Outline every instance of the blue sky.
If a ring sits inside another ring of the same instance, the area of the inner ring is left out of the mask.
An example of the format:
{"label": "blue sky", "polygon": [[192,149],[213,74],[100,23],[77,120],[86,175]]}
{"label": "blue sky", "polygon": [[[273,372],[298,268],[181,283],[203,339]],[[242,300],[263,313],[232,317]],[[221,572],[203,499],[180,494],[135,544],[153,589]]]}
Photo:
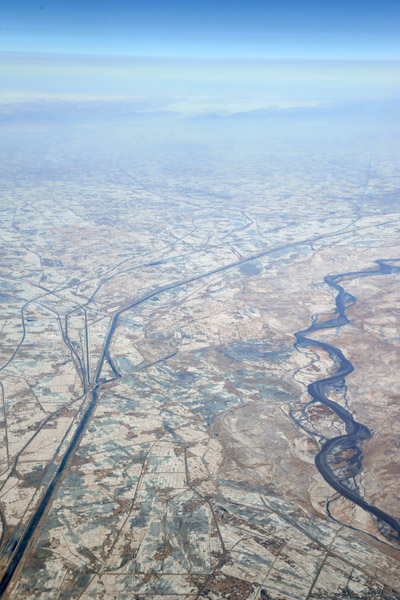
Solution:
{"label": "blue sky", "polygon": [[400,4],[399,0],[282,0],[229,0],[199,1],[151,0],[139,2],[135,0],[9,0],[3,3],[0,30],[0,50],[7,51],[107,55],[117,55],[189,58],[267,58],[391,59],[400,58]]}
{"label": "blue sky", "polygon": [[5,0],[1,8],[0,30],[0,101],[10,102],[46,99],[89,100],[132,99],[149,110],[169,110],[187,113],[212,113],[227,114],[239,111],[313,106],[330,103],[400,98],[400,0],[240,0],[185,0]]}

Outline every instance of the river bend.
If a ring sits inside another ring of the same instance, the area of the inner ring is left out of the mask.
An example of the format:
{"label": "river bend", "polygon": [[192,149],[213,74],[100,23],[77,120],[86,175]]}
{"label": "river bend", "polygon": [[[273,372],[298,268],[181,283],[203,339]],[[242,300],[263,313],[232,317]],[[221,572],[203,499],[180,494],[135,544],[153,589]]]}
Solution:
{"label": "river bend", "polygon": [[[374,261],[378,266],[376,270],[357,271],[325,276],[324,281],[337,292],[335,300],[336,308],[330,319],[318,323],[318,316],[312,319],[312,324],[306,329],[295,333],[296,341],[295,346],[326,351],[336,367],[335,371],[331,376],[315,381],[307,386],[308,392],[312,399],[310,403],[317,402],[330,408],[344,423],[346,434],[323,440],[319,451],[315,458],[315,464],[325,481],[340,494],[374,516],[379,530],[390,542],[400,544],[400,524],[398,520],[364,499],[357,484],[357,477],[362,471],[362,444],[373,436],[367,426],[357,421],[347,406],[342,406],[328,397],[329,391],[340,386],[345,389],[345,378],[355,370],[352,364],[339,348],[325,342],[310,337],[313,333],[324,330],[340,328],[350,322],[345,311],[356,302],[355,298],[346,292],[340,283],[344,279],[361,278],[400,272],[400,266],[392,265],[400,259]],[[293,411],[289,414],[293,421],[307,431],[299,419],[295,418]]]}

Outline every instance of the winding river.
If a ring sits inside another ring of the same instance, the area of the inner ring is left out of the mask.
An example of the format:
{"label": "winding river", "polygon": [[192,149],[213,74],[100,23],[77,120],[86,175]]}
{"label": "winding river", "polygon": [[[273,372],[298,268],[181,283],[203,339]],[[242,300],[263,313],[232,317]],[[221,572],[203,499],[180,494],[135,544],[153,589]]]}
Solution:
{"label": "winding river", "polygon": [[[326,481],[337,491],[375,516],[382,532],[389,539],[400,542],[400,525],[394,518],[377,508],[368,504],[362,497],[358,489],[355,478],[361,471],[362,443],[372,435],[368,428],[355,420],[350,411],[329,399],[328,392],[334,385],[343,384],[345,377],[355,369],[339,349],[324,342],[309,338],[308,335],[320,330],[340,327],[349,322],[346,316],[346,309],[357,300],[349,294],[337,282],[344,278],[361,277],[400,272],[400,267],[391,265],[389,261],[379,260],[377,270],[344,273],[334,276],[325,276],[325,282],[338,292],[336,299],[336,311],[330,320],[318,323],[316,318],[308,329],[295,333],[297,346],[318,348],[327,351],[334,363],[339,365],[335,373],[330,377],[316,381],[308,386],[308,391],[313,400],[324,404],[333,410],[345,424],[347,433],[324,442],[315,460],[317,466]],[[113,364],[109,352],[111,342],[118,325],[119,318],[122,314],[163,293],[250,262],[273,253],[307,244],[318,239],[335,236],[338,232],[299,242],[294,242],[264,251],[252,256],[186,279],[172,283],[147,294],[117,311],[113,316],[101,355],[92,387],[85,385],[88,400],[66,451],[59,464],[51,466],[52,478],[36,508],[24,532],[20,535],[13,535],[3,550],[3,562],[8,563],[0,583],[0,598],[4,594],[25,553],[29,548],[32,539],[42,519],[51,505],[53,498],[75,452],[97,407],[98,397],[102,386],[101,373],[104,364],[107,360],[117,379],[119,374]],[[342,464],[345,460],[345,467],[336,468],[338,455]],[[342,457],[343,452],[347,458]]]}
{"label": "winding river", "polygon": [[[400,523],[393,517],[375,506],[368,503],[361,495],[356,478],[362,472],[363,442],[371,438],[372,434],[368,427],[358,422],[347,408],[330,399],[328,395],[331,390],[345,386],[345,379],[355,368],[339,348],[322,341],[308,337],[315,332],[330,329],[337,329],[349,323],[346,313],[347,309],[356,302],[355,298],[346,292],[340,283],[344,279],[361,278],[400,272],[400,266],[390,264],[400,259],[374,261],[378,266],[376,270],[357,271],[325,276],[324,280],[337,294],[335,299],[336,309],[331,318],[318,323],[318,316],[314,317],[311,325],[306,329],[295,333],[296,340],[295,347],[320,349],[326,352],[337,367],[333,375],[316,381],[308,385],[308,392],[312,399],[310,403],[317,402],[331,408],[345,425],[346,434],[324,440],[314,461],[319,471],[328,484],[340,494],[376,517],[379,530],[391,542],[400,543]],[[299,421],[291,414],[292,419],[299,425]]]}

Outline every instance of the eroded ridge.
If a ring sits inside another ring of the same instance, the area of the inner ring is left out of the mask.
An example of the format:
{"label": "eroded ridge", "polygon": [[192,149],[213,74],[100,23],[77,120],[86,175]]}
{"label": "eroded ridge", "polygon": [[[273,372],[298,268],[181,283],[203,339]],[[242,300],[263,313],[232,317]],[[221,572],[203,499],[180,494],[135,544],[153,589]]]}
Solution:
{"label": "eroded ridge", "polygon": [[[365,500],[360,491],[357,479],[362,470],[363,442],[371,438],[372,434],[369,428],[356,420],[350,410],[329,398],[328,393],[332,388],[345,385],[345,378],[355,370],[352,364],[339,348],[320,340],[308,337],[315,332],[330,329],[337,329],[349,323],[345,310],[356,302],[356,298],[348,293],[339,282],[345,279],[361,278],[400,272],[400,266],[395,265],[400,259],[374,261],[378,266],[376,270],[357,271],[325,276],[324,280],[337,294],[335,300],[336,308],[330,319],[319,322],[318,315],[313,320],[311,325],[306,329],[295,333],[297,349],[304,347],[325,350],[337,368],[332,375],[313,382],[307,386],[308,394],[312,397],[311,403],[318,402],[330,408],[344,423],[346,434],[327,439],[320,436],[320,449],[315,458],[315,464],[326,482],[339,493],[375,517],[380,531],[390,542],[400,545],[400,524],[398,520]],[[291,412],[292,420],[307,430]]]}

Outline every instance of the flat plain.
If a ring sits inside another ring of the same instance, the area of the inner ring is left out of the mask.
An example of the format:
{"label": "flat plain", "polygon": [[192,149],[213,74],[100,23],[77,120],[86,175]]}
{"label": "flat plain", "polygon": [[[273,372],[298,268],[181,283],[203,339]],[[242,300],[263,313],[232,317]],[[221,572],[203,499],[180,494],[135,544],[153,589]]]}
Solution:
{"label": "flat plain", "polygon": [[[400,599],[400,547],[398,531],[365,507],[375,507],[399,523],[400,343],[399,323],[400,211],[398,153],[386,144],[376,148],[295,144],[290,154],[279,148],[249,151],[227,139],[224,148],[188,141],[180,129],[178,142],[168,144],[168,132],[151,144],[144,143],[132,122],[124,135],[87,123],[53,132],[40,123],[27,132],[18,122],[7,126],[11,141],[2,159],[0,284],[1,466],[0,492],[2,593],[4,598],[48,600],[86,599],[155,600],[325,600],[342,598],[388,600]],[[344,289],[347,321],[308,333],[320,346],[296,343],[295,333],[337,318],[336,290],[323,278],[342,275],[337,282]],[[340,365],[329,347],[338,348],[355,369],[330,386],[328,405],[311,398],[309,385],[337,374]],[[317,467],[314,459],[328,440],[342,438],[341,449],[326,459],[335,484],[345,486],[353,500],[337,491]],[[350,445],[351,434],[338,406],[372,434],[361,443]],[[377,260],[385,260],[386,270],[378,273]]]}

